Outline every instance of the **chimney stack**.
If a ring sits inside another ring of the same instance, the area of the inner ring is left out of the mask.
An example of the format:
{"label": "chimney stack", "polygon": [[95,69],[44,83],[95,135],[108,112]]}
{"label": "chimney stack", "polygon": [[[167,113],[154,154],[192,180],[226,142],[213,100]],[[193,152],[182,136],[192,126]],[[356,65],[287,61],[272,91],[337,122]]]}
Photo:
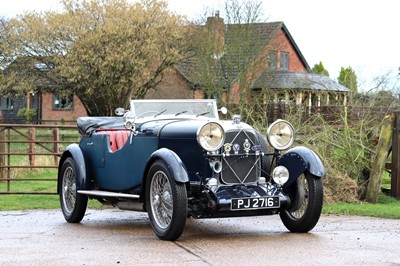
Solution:
{"label": "chimney stack", "polygon": [[212,45],[213,52],[214,58],[218,59],[219,58],[223,55],[224,51],[224,42],[225,44],[224,35],[224,21],[223,19],[219,17],[219,11],[216,11],[214,17],[209,17],[207,18],[206,27],[208,31],[208,33],[209,39]]}

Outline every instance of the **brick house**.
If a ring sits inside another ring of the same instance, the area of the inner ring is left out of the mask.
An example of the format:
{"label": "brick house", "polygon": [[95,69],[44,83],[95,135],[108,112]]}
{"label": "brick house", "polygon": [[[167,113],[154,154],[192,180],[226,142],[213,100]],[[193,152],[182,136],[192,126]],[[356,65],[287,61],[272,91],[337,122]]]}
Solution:
{"label": "brick house", "polygon": [[[78,117],[86,115],[86,112],[81,102],[76,96],[70,95],[66,97],[60,97],[55,93],[29,93],[30,101],[29,107],[36,110],[36,116],[33,117],[33,122],[38,123],[53,123],[62,121],[66,123],[75,121]],[[27,108],[28,104],[26,97],[20,96],[0,96],[1,105],[0,112],[0,121],[3,123],[25,123],[25,118],[17,116],[18,110],[22,108]]]}
{"label": "brick house", "polygon": [[[250,24],[252,34],[249,38],[262,43],[264,47],[260,53],[256,55],[250,53],[247,55],[259,60],[255,74],[246,78],[250,88],[256,97],[260,97],[267,102],[301,105],[307,107],[333,105],[346,105],[346,100],[350,90],[328,77],[311,73],[311,69],[291,35],[283,22]],[[86,112],[82,104],[76,96],[72,95],[63,96],[56,93],[37,93],[31,93],[25,99],[19,98],[0,97],[1,103],[0,120],[17,121],[16,113],[19,108],[30,106],[37,109],[37,117],[33,120],[44,121],[75,120],[80,116],[85,116]],[[167,99],[188,99],[193,98],[198,99],[209,97],[205,91],[204,79],[200,75],[204,68],[195,57],[184,61],[165,72],[162,82],[157,85],[156,89],[150,90],[144,98]],[[215,60],[219,65],[213,69],[219,78],[215,83],[221,90],[222,94],[220,96],[223,102],[228,96],[236,102],[239,94],[240,75],[239,70],[232,68],[227,71],[226,58],[232,62],[236,60],[235,55],[224,52],[224,45],[229,44],[231,34],[238,25],[226,25],[217,12],[214,17],[208,18],[205,28],[215,34],[218,41],[215,50]],[[230,73],[230,80],[225,78],[226,71]]]}
{"label": "brick house", "polygon": [[[251,83],[250,88],[257,97],[264,97],[265,101],[277,103],[282,102],[306,106],[304,107],[331,105],[346,105],[346,100],[350,90],[326,76],[313,74],[306,60],[283,22],[272,22],[251,24],[251,38],[262,43],[264,47],[260,53],[254,56],[250,51],[249,55],[259,60],[255,74],[246,78]],[[195,57],[181,63],[164,75],[164,79],[155,90],[149,91],[145,98],[202,98],[206,97],[204,90],[204,82],[201,77],[201,65]],[[216,37],[226,45],[231,40],[230,35],[238,25],[225,25],[217,12],[215,16],[207,18],[206,28],[215,31]],[[222,100],[229,94],[236,102],[239,94],[240,74],[237,70],[230,69],[232,82],[222,79],[218,82],[223,91]],[[230,62],[234,62],[236,56],[221,52],[221,44],[216,52],[223,55],[217,58],[218,67],[213,70],[226,74],[226,58],[230,57]],[[268,95],[261,95],[264,89],[268,89]]]}
{"label": "brick house", "polygon": [[[61,95],[56,92],[55,86],[40,77],[36,77],[33,88],[24,96],[13,94],[12,89],[5,95],[0,95],[0,122],[5,123],[25,123],[26,118],[18,116],[18,111],[24,108],[33,109],[36,111],[36,115],[32,119],[34,123],[50,123],[64,121],[66,122],[75,120],[80,116],[86,115],[86,112],[82,104],[78,98],[72,94],[68,95]],[[21,72],[30,74],[33,67],[36,71],[38,68],[43,71],[47,71],[47,69],[39,66],[34,58],[25,57],[16,60],[4,71],[4,75],[7,75],[7,71],[9,68],[13,71]]]}
{"label": "brick house", "polygon": [[39,99],[38,110],[38,114],[41,120],[50,122],[55,121],[65,120],[67,122],[76,120],[78,117],[86,115],[86,111],[83,105],[80,100],[76,96],[72,94],[65,96],[58,95],[57,93],[45,93],[37,95]]}

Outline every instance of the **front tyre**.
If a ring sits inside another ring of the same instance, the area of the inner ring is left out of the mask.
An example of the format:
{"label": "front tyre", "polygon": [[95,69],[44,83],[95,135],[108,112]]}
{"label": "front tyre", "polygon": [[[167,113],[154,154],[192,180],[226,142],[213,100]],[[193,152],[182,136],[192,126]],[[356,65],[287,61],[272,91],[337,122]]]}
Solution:
{"label": "front tyre", "polygon": [[290,209],[282,210],[280,213],[280,217],[286,228],[292,232],[307,232],[314,228],[318,221],[321,214],[323,202],[323,188],[322,179],[306,172],[299,176],[297,181],[288,193],[292,202]]}
{"label": "front tyre", "polygon": [[151,166],[148,173],[146,183],[146,206],[152,227],[155,233],[160,239],[173,241],[180,237],[185,227],[187,215],[187,197],[186,188],[184,183],[177,183],[174,179],[165,163],[161,160],[157,160]]}
{"label": "front tyre", "polygon": [[61,182],[60,197],[60,203],[63,214],[66,221],[70,223],[79,223],[83,219],[87,206],[88,197],[77,193],[77,167],[75,162],[73,158],[69,157],[64,162],[61,169],[61,177],[60,184]]}

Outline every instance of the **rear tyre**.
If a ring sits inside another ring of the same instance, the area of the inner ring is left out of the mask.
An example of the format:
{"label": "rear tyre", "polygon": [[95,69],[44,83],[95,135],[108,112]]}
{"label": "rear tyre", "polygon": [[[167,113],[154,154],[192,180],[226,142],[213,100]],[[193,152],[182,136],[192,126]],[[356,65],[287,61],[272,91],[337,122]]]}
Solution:
{"label": "rear tyre", "polygon": [[68,157],[64,162],[61,169],[61,177],[60,184],[61,182],[60,197],[60,201],[61,209],[63,213],[65,220],[70,223],[79,223],[83,219],[87,206],[88,197],[77,193],[77,184],[78,180],[77,169],[76,163],[72,157]]}
{"label": "rear tyre", "polygon": [[289,196],[292,202],[289,209],[280,211],[280,217],[286,228],[292,232],[307,232],[314,228],[320,218],[323,202],[323,188],[322,179],[306,172],[299,176],[297,181],[291,189],[289,193]]}
{"label": "rear tyre", "polygon": [[187,197],[186,188],[184,183],[177,183],[174,179],[165,163],[161,160],[157,160],[152,165],[149,170],[146,182],[146,206],[152,227],[155,233],[160,239],[173,241],[180,237],[185,227],[187,216]]}

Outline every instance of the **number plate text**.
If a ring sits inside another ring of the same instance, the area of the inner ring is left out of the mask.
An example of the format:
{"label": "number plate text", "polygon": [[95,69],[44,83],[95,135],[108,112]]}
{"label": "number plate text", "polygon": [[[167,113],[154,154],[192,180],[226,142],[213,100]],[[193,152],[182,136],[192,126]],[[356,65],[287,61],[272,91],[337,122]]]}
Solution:
{"label": "number plate text", "polygon": [[233,198],[231,202],[231,210],[242,210],[259,209],[272,208],[276,208],[280,207],[279,197],[258,197],[254,198]]}

